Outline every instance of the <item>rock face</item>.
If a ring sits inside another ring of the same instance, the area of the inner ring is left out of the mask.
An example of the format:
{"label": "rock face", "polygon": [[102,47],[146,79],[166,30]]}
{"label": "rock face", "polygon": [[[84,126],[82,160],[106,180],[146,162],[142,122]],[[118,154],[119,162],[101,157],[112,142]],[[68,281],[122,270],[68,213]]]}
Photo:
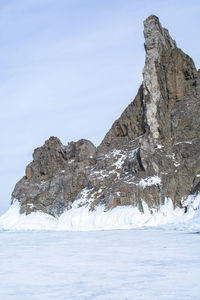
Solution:
{"label": "rock face", "polygon": [[84,140],[70,143],[66,146],[62,145],[58,138],[52,137],[41,147],[35,150],[33,154],[33,161],[26,167],[26,175],[16,185],[12,195],[12,201],[18,200],[21,205],[21,213],[29,214],[34,211],[40,210],[54,216],[58,216],[71,207],[76,199],[79,206],[88,205],[92,211],[98,205],[104,205],[106,211],[120,205],[130,205],[137,206],[142,213],[144,201],[152,212],[165,202],[166,198],[171,198],[175,207],[187,207],[186,199],[188,195],[200,192],[200,72],[196,70],[192,59],[178,48],[166,29],[162,27],[157,17],[152,15],[144,21],[144,31],[146,58],[143,73],[143,81],[133,102],[125,109],[120,118],[116,120],[100,145],[96,148],[90,141]]}

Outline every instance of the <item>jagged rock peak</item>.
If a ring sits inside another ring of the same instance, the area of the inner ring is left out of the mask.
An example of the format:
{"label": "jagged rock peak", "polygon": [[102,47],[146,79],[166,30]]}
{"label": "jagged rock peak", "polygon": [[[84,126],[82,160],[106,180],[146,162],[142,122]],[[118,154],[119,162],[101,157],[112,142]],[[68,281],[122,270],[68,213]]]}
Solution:
{"label": "jagged rock peak", "polygon": [[57,148],[55,147],[60,147],[62,144],[59,138],[52,136],[47,140],[46,140],[44,145],[48,147],[53,147]]}
{"label": "jagged rock peak", "polygon": [[176,43],[170,36],[167,30],[161,26],[158,17],[153,15],[144,20],[144,26],[145,48],[146,53],[145,64],[143,71],[143,86],[145,113],[147,127],[152,138],[156,142],[160,139],[168,140],[172,137],[169,136],[170,132],[170,108],[172,109],[177,99],[185,96],[189,89],[196,84],[197,72],[192,59],[176,47]]}
{"label": "jagged rock peak", "polygon": [[146,51],[148,51],[156,48],[160,52],[163,48],[167,50],[167,49],[176,47],[176,43],[171,37],[169,34],[168,30],[162,27],[161,25],[158,17],[154,15],[150,15],[144,22],[144,29],[145,47]]}
{"label": "jagged rock peak", "polygon": [[144,101],[146,109],[146,121],[152,138],[156,140],[160,138],[159,127],[159,123],[157,111],[158,111],[158,103],[163,102],[162,88],[160,85],[160,76],[162,75],[158,67],[162,62],[162,57],[165,56],[165,51],[170,51],[174,48],[176,48],[176,44],[174,40],[170,36],[167,29],[162,27],[157,16],[151,14],[144,22],[145,52],[146,50],[145,65],[143,71],[143,83]]}
{"label": "jagged rock peak", "polygon": [[[158,17],[151,15],[144,22],[145,52],[146,52],[145,61],[145,65],[143,71],[143,81],[138,93],[133,101],[125,110],[119,119],[115,121],[110,131],[108,132],[100,146],[101,149],[107,147],[117,147],[127,141],[132,140],[144,134],[148,134],[153,142],[164,136],[165,134],[163,127],[165,120],[168,116],[164,117],[160,115],[160,106],[164,106],[162,111],[164,114],[165,107],[172,94],[175,99],[176,90],[178,90],[178,97],[184,93],[186,89],[180,74],[175,75],[175,71],[179,74],[179,68],[183,69],[181,64],[184,59],[177,57],[180,50],[176,47],[176,43],[170,36],[167,29],[163,28],[160,23]],[[183,66],[187,69],[188,61]],[[174,58],[173,59],[169,56],[173,53]],[[182,73],[187,70],[180,70]]]}

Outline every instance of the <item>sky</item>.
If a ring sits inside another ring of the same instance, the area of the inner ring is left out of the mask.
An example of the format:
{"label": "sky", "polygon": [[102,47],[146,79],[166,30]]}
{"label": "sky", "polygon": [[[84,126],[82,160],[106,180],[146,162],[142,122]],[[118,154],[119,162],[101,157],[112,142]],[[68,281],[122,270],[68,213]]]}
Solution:
{"label": "sky", "polygon": [[51,136],[57,136],[64,144],[84,138],[91,140],[95,145],[99,144],[112,125],[129,103],[133,100],[142,81],[142,71],[145,59],[143,31],[143,22],[151,13],[158,16],[162,25],[167,28],[179,47],[193,58],[197,68],[200,68],[199,56],[200,42],[199,34],[200,22],[200,0],[194,0],[165,0],[37,0],[0,0],[0,93],[1,109],[0,126],[1,130],[0,153],[0,184],[1,188],[0,209],[0,214],[4,213],[10,205],[12,191],[17,181],[23,177],[26,165],[31,162],[33,150],[41,145]]}

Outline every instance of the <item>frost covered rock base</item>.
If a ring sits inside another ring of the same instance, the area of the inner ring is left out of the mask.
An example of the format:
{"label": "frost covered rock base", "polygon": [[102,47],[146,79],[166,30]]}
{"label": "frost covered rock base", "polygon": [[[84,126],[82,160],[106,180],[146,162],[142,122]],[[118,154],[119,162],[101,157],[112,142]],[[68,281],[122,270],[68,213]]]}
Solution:
{"label": "frost covered rock base", "polygon": [[130,206],[119,206],[106,212],[104,211],[103,206],[99,206],[95,211],[90,211],[88,207],[78,207],[78,201],[75,201],[72,208],[64,212],[60,217],[56,218],[42,212],[35,212],[28,215],[20,214],[20,204],[17,202],[13,203],[9,209],[4,215],[0,217],[0,230],[65,230],[76,231],[99,230],[126,229],[156,227],[162,228],[164,226],[169,229],[175,229],[191,231],[200,231],[200,195],[193,198],[189,197],[187,202],[193,203],[186,214],[183,209],[178,208],[174,209],[171,199],[166,199],[165,203],[152,213],[149,210],[144,201],[144,213],[140,212],[137,207]]}
{"label": "frost covered rock base", "polygon": [[183,209],[178,208],[174,209],[171,199],[166,199],[166,203],[160,206],[158,210],[155,210],[153,214],[149,211],[148,206],[143,203],[144,207],[144,213],[140,212],[137,207],[129,206],[117,207],[106,212],[104,211],[103,206],[99,206],[96,210],[91,212],[88,207],[77,207],[77,203],[75,202],[72,208],[64,212],[60,217],[56,218],[42,212],[35,212],[28,215],[20,214],[20,204],[16,201],[4,215],[0,217],[0,230],[64,230],[77,231],[100,230],[125,229],[156,227],[162,228],[164,226],[170,229],[175,229],[191,231],[200,231],[200,196],[198,196],[193,199],[187,199],[193,203],[186,214]]}
{"label": "frost covered rock base", "polygon": [[[26,223],[29,227],[27,220],[32,224],[34,218],[39,217],[40,221],[45,220],[54,228],[78,229],[130,228],[151,223],[156,218],[156,224],[162,224],[164,219],[172,219],[183,214],[187,217],[200,190],[200,78],[192,59],[178,48],[166,29],[162,27],[157,16],[150,16],[144,22],[144,31],[146,56],[143,74],[143,81],[134,100],[114,123],[102,142],[97,148],[89,141],[83,139],[64,146],[57,137],[52,137],[41,147],[36,149],[33,154],[33,161],[27,166],[25,175],[16,185],[12,195],[12,205],[7,216],[13,212],[19,211],[18,227]],[[6,227],[7,217],[3,216],[1,220]],[[18,208],[15,201],[20,204]]]}

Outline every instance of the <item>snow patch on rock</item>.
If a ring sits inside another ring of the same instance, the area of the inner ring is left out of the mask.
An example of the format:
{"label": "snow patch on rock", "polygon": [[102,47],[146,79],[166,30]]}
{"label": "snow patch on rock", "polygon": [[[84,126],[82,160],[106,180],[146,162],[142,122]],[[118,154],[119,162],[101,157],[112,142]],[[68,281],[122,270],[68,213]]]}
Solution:
{"label": "snow patch on rock", "polygon": [[144,188],[148,186],[156,185],[161,183],[161,179],[157,176],[151,176],[153,177],[148,177],[144,179],[141,179],[139,183],[139,185],[143,187]]}
{"label": "snow patch on rock", "polygon": [[126,159],[126,155],[124,155],[122,154],[119,158],[113,165],[114,166],[118,169],[122,168],[123,163],[124,165],[124,160]]}

